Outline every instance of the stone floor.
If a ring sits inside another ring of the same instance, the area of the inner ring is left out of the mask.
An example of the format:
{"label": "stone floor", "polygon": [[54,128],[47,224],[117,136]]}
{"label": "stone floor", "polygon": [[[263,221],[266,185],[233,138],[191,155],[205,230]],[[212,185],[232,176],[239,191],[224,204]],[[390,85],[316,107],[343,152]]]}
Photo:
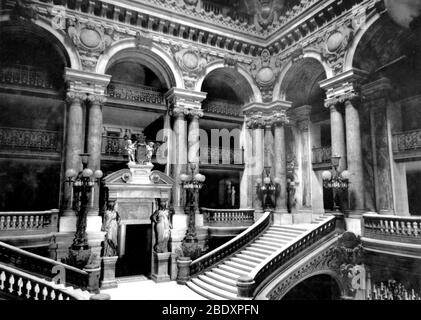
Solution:
{"label": "stone floor", "polygon": [[154,281],[144,278],[140,278],[136,279],[123,279],[119,280],[118,288],[113,289],[101,290],[101,293],[105,293],[110,295],[112,300],[205,300],[205,298],[197,294],[184,285],[179,285],[174,281],[162,283],[155,283]]}

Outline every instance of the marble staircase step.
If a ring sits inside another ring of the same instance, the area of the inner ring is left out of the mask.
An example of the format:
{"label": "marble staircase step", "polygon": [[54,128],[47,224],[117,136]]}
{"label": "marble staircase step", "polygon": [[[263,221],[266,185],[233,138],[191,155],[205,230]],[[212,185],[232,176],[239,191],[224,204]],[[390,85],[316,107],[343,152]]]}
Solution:
{"label": "marble staircase step", "polygon": [[221,297],[210,292],[206,289],[204,289],[197,285],[191,281],[188,281],[186,285],[192,290],[198,294],[210,300],[229,300],[229,299]]}

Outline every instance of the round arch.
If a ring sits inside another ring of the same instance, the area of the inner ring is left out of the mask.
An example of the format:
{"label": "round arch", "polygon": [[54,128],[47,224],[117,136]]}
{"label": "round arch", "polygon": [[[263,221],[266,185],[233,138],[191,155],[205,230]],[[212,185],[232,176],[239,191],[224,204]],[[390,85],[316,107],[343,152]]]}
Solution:
{"label": "round arch", "polygon": [[[277,81],[274,87],[273,94],[273,101],[280,100],[278,99],[285,100],[285,92],[282,92],[282,88],[284,84],[286,77],[296,63],[290,61],[282,67]],[[323,60],[320,54],[310,48],[304,50],[303,59],[310,59],[317,60],[323,68],[325,72],[327,78],[333,77],[334,74],[332,68],[325,62]]]}
{"label": "round arch", "polygon": [[366,23],[363,28],[362,26],[355,36],[351,46],[350,47],[347,51],[345,58],[344,68],[344,72],[351,70],[353,68],[354,60],[355,55],[358,47],[359,47],[361,41],[365,35],[378,20],[382,17],[382,13],[377,13],[371,17]]}
{"label": "round arch", "polygon": [[285,298],[292,290],[302,284],[311,279],[322,276],[330,277],[330,278],[337,286],[339,298],[345,295],[346,291],[345,287],[342,281],[336,272],[335,272],[331,270],[320,270],[300,279],[299,281],[295,282],[289,287],[286,289],[282,295],[277,298],[281,300]]}
{"label": "round arch", "polygon": [[[220,70],[226,74],[231,78],[232,78],[241,85],[245,85],[249,88],[251,93],[249,97],[249,102],[262,102],[262,96],[260,91],[252,78],[249,73],[240,67],[232,68],[225,65],[223,61],[218,61],[211,63],[207,66],[205,71],[202,77],[197,81],[195,89],[197,91],[201,91],[201,89],[205,80],[208,75],[215,71]],[[244,86],[240,89],[244,90]]]}
{"label": "round arch", "polygon": [[[80,58],[78,53],[70,38],[65,35],[64,33],[59,31],[55,29],[49,24],[44,21],[37,19],[33,23],[47,32],[51,36],[55,38],[60,44],[69,61],[69,65],[67,67],[74,69],[82,69],[81,64]],[[0,23],[7,22],[11,22],[10,15],[0,15]]]}
{"label": "round arch", "polygon": [[173,87],[184,88],[183,78],[181,72],[175,64],[173,59],[164,51],[155,44],[154,43],[150,49],[138,49],[134,39],[125,39],[115,42],[111,47],[107,49],[105,53],[101,55],[98,61],[96,69],[96,73],[104,74],[109,67],[117,61],[122,59],[131,58],[139,59],[160,78],[161,81],[166,84],[169,88]]}

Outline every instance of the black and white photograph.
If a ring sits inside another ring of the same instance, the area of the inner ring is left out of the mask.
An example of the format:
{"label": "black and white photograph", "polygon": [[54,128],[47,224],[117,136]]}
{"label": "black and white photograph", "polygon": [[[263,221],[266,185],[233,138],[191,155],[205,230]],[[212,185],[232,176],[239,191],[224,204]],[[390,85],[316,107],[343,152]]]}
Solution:
{"label": "black and white photograph", "polygon": [[[21,301],[46,300],[58,306],[62,300],[106,301],[160,301],[148,307],[162,319],[241,318],[270,320],[264,307],[289,301],[337,302],[366,301],[421,300],[421,0],[0,0],[0,300]],[[149,304],[138,304],[145,311]]]}

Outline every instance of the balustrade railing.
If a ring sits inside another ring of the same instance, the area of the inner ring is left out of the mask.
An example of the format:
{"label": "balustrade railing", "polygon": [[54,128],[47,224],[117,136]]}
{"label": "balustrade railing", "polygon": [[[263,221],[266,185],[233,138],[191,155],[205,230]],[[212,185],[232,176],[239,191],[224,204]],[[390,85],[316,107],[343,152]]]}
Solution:
{"label": "balustrade railing", "polygon": [[0,149],[11,149],[28,150],[35,151],[33,150],[43,151],[58,152],[60,145],[59,132],[53,131],[30,129],[20,128],[0,127]]}
{"label": "balustrade railing", "polygon": [[47,71],[32,66],[26,65],[11,65],[9,66],[0,66],[0,83],[39,88],[48,89],[53,89],[54,87],[52,83],[49,79]]}
{"label": "balustrade railing", "polygon": [[[102,136],[102,154],[107,155],[119,157],[122,156],[127,156],[127,151],[125,150],[126,142],[124,138],[118,137],[106,136]],[[154,157],[162,157],[164,151],[161,147],[163,143],[162,141],[157,141],[145,140],[148,142],[154,142]]]}
{"label": "balustrade railing", "polygon": [[240,226],[248,226],[254,223],[254,209],[242,209],[236,210],[232,209],[217,209],[201,208],[205,225],[214,226],[231,226],[235,225]]}
{"label": "balustrade railing", "polygon": [[215,147],[210,147],[206,148],[202,147],[200,149],[200,160],[202,164],[216,164],[239,165],[244,165],[244,149],[227,148]]}
{"label": "balustrade railing", "polygon": [[241,113],[241,105],[237,104],[234,104],[226,101],[220,100],[213,100],[211,101],[205,101],[202,105],[204,112],[223,115],[225,116],[240,117]]}
{"label": "balustrade railing", "polygon": [[0,263],[0,296],[3,294],[9,297],[11,296],[19,300],[86,300],[84,296],[61,287],[52,282],[42,279]]}
{"label": "balustrade railing", "polygon": [[131,86],[126,84],[116,83],[114,82],[108,85],[108,96],[112,98],[137,102],[145,102],[147,103],[163,105],[165,102],[163,94],[157,89],[152,87],[144,86]]}
{"label": "balustrade railing", "polygon": [[421,149],[421,129],[417,130],[414,130],[405,132],[397,133],[393,134],[393,152],[396,153],[407,151],[415,150],[417,149]]}
{"label": "balustrade railing", "polygon": [[[336,229],[336,217],[333,216],[313,229],[307,232],[298,239],[293,240],[283,248],[275,252],[270,256],[261,262],[247,277],[247,283],[253,286],[245,291],[242,283],[240,286],[241,278],[238,286],[239,291],[239,296],[243,298],[249,298],[253,296],[256,288],[257,288],[273,273],[286,264],[305,250],[323,238],[333,233]],[[243,296],[246,294],[251,296]]]}
{"label": "balustrade railing", "polygon": [[332,152],[332,148],[330,147],[322,147],[318,148],[313,148],[312,151],[312,163],[315,164],[328,164],[331,162]]}
{"label": "balustrade railing", "polygon": [[363,229],[362,236],[366,238],[407,243],[416,244],[421,244],[421,217],[405,217],[391,216],[372,214],[363,214]]}
{"label": "balustrade railing", "polygon": [[267,229],[270,225],[272,221],[272,213],[266,212],[262,218],[253,225],[230,241],[201,257],[192,262],[190,266],[190,275],[194,275],[207,269],[220,262],[227,257],[231,255],[250,243],[259,235]]}
{"label": "balustrade railing", "polygon": [[11,265],[17,268],[50,281],[56,276],[54,269],[58,267],[64,271],[66,285],[67,284],[71,285],[77,288],[86,289],[90,287],[90,277],[92,274],[87,272],[51,259],[40,256],[16,247],[7,244],[3,242],[0,242],[0,263]]}
{"label": "balustrade railing", "polygon": [[58,220],[59,210],[54,209],[46,211],[22,212],[0,212],[0,237],[6,235],[15,234],[28,235],[28,232],[32,234],[35,233],[41,233],[58,232]]}

